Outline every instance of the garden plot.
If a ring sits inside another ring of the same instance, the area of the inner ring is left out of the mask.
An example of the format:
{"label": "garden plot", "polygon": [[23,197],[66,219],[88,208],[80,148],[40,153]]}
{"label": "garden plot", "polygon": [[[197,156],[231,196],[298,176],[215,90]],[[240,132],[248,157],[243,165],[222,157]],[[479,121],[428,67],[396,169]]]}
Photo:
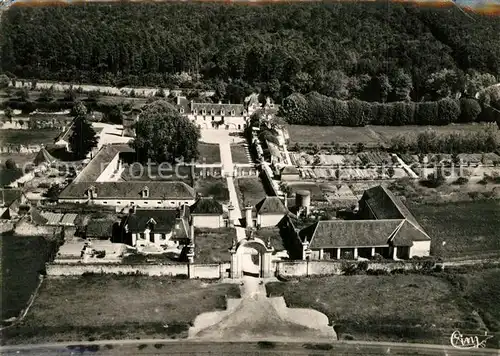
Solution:
{"label": "garden plot", "polygon": [[302,190],[306,190],[310,192],[311,194],[311,199],[314,201],[326,201],[326,199],[320,186],[314,183],[294,183],[292,182],[287,185],[291,188],[291,189],[294,194],[298,191]]}
{"label": "garden plot", "polygon": [[397,163],[397,158],[395,161],[393,158],[389,153],[383,152],[364,152],[358,154],[358,157],[362,164],[368,165],[368,164],[380,166],[383,165],[388,166]]}

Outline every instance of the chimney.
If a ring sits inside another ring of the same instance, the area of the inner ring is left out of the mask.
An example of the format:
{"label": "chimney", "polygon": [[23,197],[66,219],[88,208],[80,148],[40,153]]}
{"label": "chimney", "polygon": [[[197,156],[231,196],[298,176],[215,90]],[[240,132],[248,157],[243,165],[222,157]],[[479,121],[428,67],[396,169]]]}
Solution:
{"label": "chimney", "polygon": [[190,102],[190,111],[193,112],[194,104],[193,106],[194,103],[192,99]]}
{"label": "chimney", "polygon": [[245,209],[245,213],[246,227],[248,228],[252,228],[254,224],[253,223],[253,218],[252,213],[253,207],[251,206],[246,206]]}
{"label": "chimney", "polygon": [[181,97],[179,94],[176,98],[176,101],[177,105],[181,105]]}
{"label": "chimney", "polygon": [[222,103],[222,101],[220,99],[218,103],[220,106]]}

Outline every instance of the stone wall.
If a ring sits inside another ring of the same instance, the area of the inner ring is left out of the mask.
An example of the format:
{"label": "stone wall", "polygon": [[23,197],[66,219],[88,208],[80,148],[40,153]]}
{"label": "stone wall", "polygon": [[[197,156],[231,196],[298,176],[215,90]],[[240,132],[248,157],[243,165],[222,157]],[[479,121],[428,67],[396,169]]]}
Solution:
{"label": "stone wall", "polygon": [[[276,263],[276,271],[278,276],[283,277],[319,276],[326,275],[337,275],[344,274],[344,270],[349,266],[353,267],[361,265],[359,261],[281,261]],[[373,262],[367,261],[367,271],[380,271],[391,272],[395,270],[417,271],[421,270],[430,264],[432,268],[436,265],[435,262],[425,261],[399,261]]]}
{"label": "stone wall", "polygon": [[56,264],[47,264],[46,270],[48,276],[78,276],[86,273],[103,274],[135,274],[151,276],[174,276],[185,275],[191,278],[214,279],[224,278],[228,276],[229,263],[224,264],[198,265],[194,264],[190,265],[186,264],[159,265],[149,264],[126,265],[120,264],[113,265],[107,264],[65,264],[60,263]]}

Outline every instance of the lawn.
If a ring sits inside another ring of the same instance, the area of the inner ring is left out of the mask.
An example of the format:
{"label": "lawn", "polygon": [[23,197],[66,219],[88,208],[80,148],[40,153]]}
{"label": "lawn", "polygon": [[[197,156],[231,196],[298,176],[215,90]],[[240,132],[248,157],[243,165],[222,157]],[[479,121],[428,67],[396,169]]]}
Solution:
{"label": "lawn", "polygon": [[232,245],[233,240],[236,239],[236,232],[234,228],[209,229],[205,228],[203,229],[195,229],[195,263],[209,263],[230,262],[231,256],[229,250]]}
{"label": "lawn", "polygon": [[500,225],[500,200],[489,200],[482,200],[442,203],[430,204],[421,204],[411,203],[409,207],[419,222],[432,239],[431,253],[438,256],[449,257],[471,256],[492,253],[500,254],[500,241],[499,237]]}
{"label": "lawn", "polygon": [[213,197],[220,202],[225,202],[229,201],[229,193],[227,185],[227,181],[223,178],[211,177],[206,177],[202,178],[197,178],[195,182],[194,187],[195,191],[203,196],[208,197]]}
{"label": "lawn", "polygon": [[291,144],[297,143],[302,144],[306,144],[310,143],[317,144],[326,144],[330,145],[332,142],[341,145],[362,143],[367,146],[376,146],[380,144],[389,144],[392,138],[397,135],[414,136],[424,131],[429,128],[431,128],[440,134],[447,134],[452,132],[467,131],[473,132],[484,129],[483,125],[477,124],[454,124],[445,126],[416,126],[412,125],[404,126],[373,126],[371,125],[363,127],[325,126],[290,125],[287,127],[290,137]]}
{"label": "lawn", "polygon": [[51,244],[41,237],[23,237],[10,234],[2,234],[0,237],[0,253],[1,257],[0,261],[1,277],[1,316],[2,320],[17,316],[25,306],[31,295],[38,283],[38,272],[44,269],[44,265],[51,250]]}
{"label": "lawn", "polygon": [[24,321],[14,328],[6,330],[3,336],[10,343],[26,343],[53,342],[59,340],[77,341],[99,339],[152,338],[183,338],[187,336],[187,331],[197,315],[205,312],[226,308],[226,297],[239,297],[239,286],[199,280],[190,280],[162,277],[93,275],[73,278],[49,279],[44,281],[38,296]]}
{"label": "lawn", "polygon": [[363,127],[325,126],[290,125],[289,125],[287,128],[289,133],[291,144],[290,146],[295,143],[304,144],[312,143],[317,144],[351,144],[362,143],[366,145],[376,145],[380,140],[379,136],[367,127]]}
{"label": "lawn", "polygon": [[242,144],[231,144],[231,153],[233,162],[237,164],[246,164],[251,163],[251,162],[247,154],[249,152],[247,147]]}
{"label": "lawn", "polygon": [[473,315],[473,309],[450,282],[442,278],[415,274],[407,275],[373,276],[365,275],[320,277],[282,283],[271,283],[266,285],[268,294],[272,296],[284,296],[288,307],[313,308],[326,314],[336,326],[337,333],[341,339],[408,342],[424,342],[447,345],[453,331],[458,328],[462,333],[479,331],[480,323]]}
{"label": "lawn", "polygon": [[16,130],[2,130],[0,137],[0,146],[9,145],[30,145],[41,144],[48,145],[53,144],[55,138],[61,133],[59,130],[49,129],[25,130]]}
{"label": "lawn", "polygon": [[236,190],[238,198],[238,202],[242,210],[246,205],[251,205],[253,206],[266,197],[266,192],[264,187],[260,178],[256,177],[246,177],[244,178],[239,178],[234,180]]}
{"label": "lawn", "polygon": [[198,163],[207,164],[214,164],[221,163],[220,150],[218,144],[199,142],[198,145],[199,153],[199,157],[197,161]]}

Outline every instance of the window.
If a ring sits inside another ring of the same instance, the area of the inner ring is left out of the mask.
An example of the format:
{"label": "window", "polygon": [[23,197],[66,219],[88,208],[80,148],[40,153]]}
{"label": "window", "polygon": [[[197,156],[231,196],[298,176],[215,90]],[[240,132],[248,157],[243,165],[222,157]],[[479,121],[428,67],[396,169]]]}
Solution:
{"label": "window", "polygon": [[221,110],[220,115],[223,116],[225,112],[223,111],[225,110]]}
{"label": "window", "polygon": [[206,109],[203,109],[202,112],[203,115],[206,115]]}
{"label": "window", "polygon": [[103,204],[107,204],[106,200],[105,202],[104,200]]}
{"label": "window", "polygon": [[180,113],[183,114],[184,112],[184,108],[181,107],[180,109]]}
{"label": "window", "polygon": [[158,201],[157,204],[161,204],[161,201]]}
{"label": "window", "polygon": [[166,240],[166,234],[161,234],[161,238],[162,240]]}
{"label": "window", "polygon": [[175,202],[171,201],[170,203],[171,205],[175,205]]}
{"label": "window", "polygon": [[213,109],[211,109],[211,115],[214,115],[215,114],[215,110]]}
{"label": "window", "polygon": [[144,187],[143,190],[142,194],[143,198],[148,198],[149,196],[149,189],[148,187]]}
{"label": "window", "polygon": [[232,116],[236,115],[235,114],[235,110],[232,110],[231,113]]}
{"label": "window", "polygon": [[145,205],[149,204],[147,203],[149,202],[144,202]]}
{"label": "window", "polygon": [[198,110],[196,109],[194,109],[194,115],[197,115],[198,114]]}
{"label": "window", "polygon": [[212,121],[216,120],[215,119],[214,115],[213,117],[212,115]]}

